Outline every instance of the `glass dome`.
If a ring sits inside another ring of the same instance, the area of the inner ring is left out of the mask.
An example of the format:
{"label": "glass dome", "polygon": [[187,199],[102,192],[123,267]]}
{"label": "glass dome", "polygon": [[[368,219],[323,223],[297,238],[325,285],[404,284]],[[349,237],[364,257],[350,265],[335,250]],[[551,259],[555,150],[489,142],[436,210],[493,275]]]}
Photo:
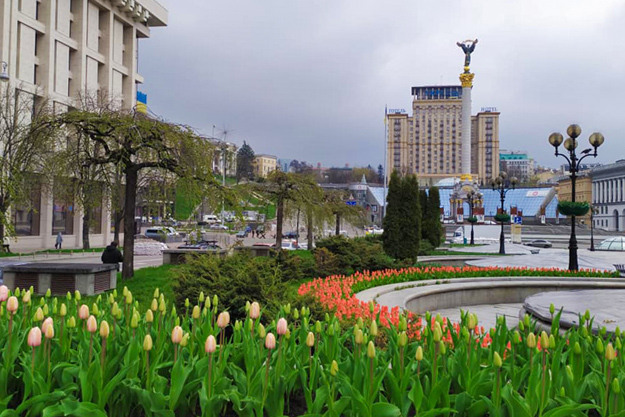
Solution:
{"label": "glass dome", "polygon": [[621,236],[616,237],[611,237],[604,240],[596,247],[596,250],[615,251],[625,251],[625,237]]}

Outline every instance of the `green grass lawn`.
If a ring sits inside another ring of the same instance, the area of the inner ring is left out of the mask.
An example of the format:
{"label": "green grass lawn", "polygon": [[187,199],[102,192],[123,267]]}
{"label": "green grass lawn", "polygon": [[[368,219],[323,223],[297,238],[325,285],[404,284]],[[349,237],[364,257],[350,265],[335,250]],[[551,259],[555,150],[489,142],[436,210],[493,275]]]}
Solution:
{"label": "green grass lawn", "polygon": [[30,252],[10,252],[12,253],[4,252],[0,252],[0,258],[8,257],[23,256],[31,256],[34,254],[46,254],[44,253],[53,254],[59,254],[82,253],[86,252],[89,253],[100,253],[104,251],[105,247],[96,247],[98,248],[82,249],[60,249],[62,250],[54,249],[42,250]]}
{"label": "green grass lawn", "polygon": [[147,267],[136,270],[133,278],[128,280],[123,280],[120,273],[118,274],[117,289],[119,295],[125,285],[130,290],[135,300],[139,301],[140,305],[146,306],[150,304],[153,298],[154,291],[157,287],[165,295],[166,300],[173,300],[172,281],[172,270],[177,266],[169,264],[156,267]]}

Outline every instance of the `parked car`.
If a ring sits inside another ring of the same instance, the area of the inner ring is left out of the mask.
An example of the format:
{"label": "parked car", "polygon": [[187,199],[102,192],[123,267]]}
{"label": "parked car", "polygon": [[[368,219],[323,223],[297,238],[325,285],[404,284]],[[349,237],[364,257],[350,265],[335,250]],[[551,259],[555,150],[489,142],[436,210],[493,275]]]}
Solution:
{"label": "parked car", "polygon": [[490,220],[485,220],[484,223],[486,225],[497,225],[498,223],[494,221]]}
{"label": "parked car", "polygon": [[171,227],[151,227],[146,230],[145,235],[146,237],[160,241],[165,242],[168,237],[178,237],[179,233],[175,229]]}
{"label": "parked car", "polygon": [[283,233],[283,238],[286,239],[297,239],[299,236],[297,232],[295,231],[289,231],[285,233]]}
{"label": "parked car", "polygon": [[552,247],[552,243],[550,241],[542,239],[536,239],[529,242],[525,243],[525,245],[534,247],[545,248],[550,248]]}
{"label": "parked car", "polygon": [[214,230],[229,230],[228,226],[224,225],[220,223],[213,223],[215,224],[210,224],[209,229]]}
{"label": "parked car", "polygon": [[248,232],[245,230],[241,230],[236,233],[236,238],[240,238],[240,239],[244,238],[248,236]]}
{"label": "parked car", "polygon": [[282,249],[285,250],[297,250],[298,248],[298,246],[297,241],[291,240],[283,240],[281,246]]}

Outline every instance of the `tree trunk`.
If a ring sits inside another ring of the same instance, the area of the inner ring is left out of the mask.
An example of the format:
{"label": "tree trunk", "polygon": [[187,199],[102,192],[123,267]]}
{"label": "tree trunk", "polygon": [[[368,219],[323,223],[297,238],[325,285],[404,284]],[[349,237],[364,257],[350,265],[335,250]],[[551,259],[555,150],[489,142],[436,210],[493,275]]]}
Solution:
{"label": "tree trunk", "polygon": [[116,209],[114,213],[114,241],[119,242],[119,231],[121,223],[122,218],[119,212],[120,211]]}
{"label": "tree trunk", "polygon": [[[3,221],[0,221],[0,245],[5,243],[5,237],[6,229],[5,225]],[[0,200],[0,211],[5,217],[8,210],[8,204],[5,204],[5,199],[3,198],[1,199]]]}
{"label": "tree trunk", "polygon": [[125,188],[125,194],[124,211],[125,215],[124,228],[123,263],[122,278],[127,279],[131,278],[134,274],[134,245],[135,225],[134,216],[136,203],[136,199],[138,176],[138,172],[133,168],[127,168],[125,172],[125,177],[126,181]]}
{"label": "tree trunk", "polygon": [[282,197],[278,197],[276,204],[277,205],[276,216],[276,249],[280,249],[282,241],[282,233],[283,225],[282,225],[284,213],[284,201]]}
{"label": "tree trunk", "polygon": [[313,210],[310,206],[307,210],[307,215],[306,213],[307,221],[307,238],[308,250],[313,250],[313,213],[312,215]]}
{"label": "tree trunk", "polygon": [[335,233],[337,237],[338,235],[339,237],[340,233],[341,218],[340,214],[336,214],[336,220]]}
{"label": "tree trunk", "polygon": [[90,220],[90,213],[88,209],[84,208],[83,209],[83,218],[82,233],[83,245],[83,249],[89,249],[90,247],[89,236]]}

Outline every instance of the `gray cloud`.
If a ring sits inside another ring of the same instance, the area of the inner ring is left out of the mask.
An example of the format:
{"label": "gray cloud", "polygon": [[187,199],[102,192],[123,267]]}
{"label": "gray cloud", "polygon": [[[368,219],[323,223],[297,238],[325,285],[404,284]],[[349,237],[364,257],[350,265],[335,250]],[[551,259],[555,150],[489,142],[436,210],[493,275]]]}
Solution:
{"label": "gray cloud", "polygon": [[500,138],[502,148],[527,150],[542,164],[557,166],[564,160],[555,158],[546,139],[553,130],[563,131],[572,121],[582,125],[584,138],[597,129],[607,137],[599,161],[608,163],[625,156],[625,142],[619,137],[625,129],[624,106],[625,40],[625,4],[617,0],[596,2],[563,0],[510,2],[497,0],[415,1],[270,1],[236,0],[219,2],[203,0],[161,1],[169,10],[169,28],[152,28],[152,38],[140,43],[140,71],[147,81],[141,89],[148,94],[149,107],[164,118],[191,125],[207,134],[228,127],[230,140],[240,143],[246,139],[257,152],[330,165],[383,163],[384,147],[383,107],[411,109],[410,87],[414,85],[457,84],[464,57],[454,42],[476,37],[480,40],[472,61],[472,69],[476,74],[473,95],[473,113],[481,107],[495,106],[501,111]]}

